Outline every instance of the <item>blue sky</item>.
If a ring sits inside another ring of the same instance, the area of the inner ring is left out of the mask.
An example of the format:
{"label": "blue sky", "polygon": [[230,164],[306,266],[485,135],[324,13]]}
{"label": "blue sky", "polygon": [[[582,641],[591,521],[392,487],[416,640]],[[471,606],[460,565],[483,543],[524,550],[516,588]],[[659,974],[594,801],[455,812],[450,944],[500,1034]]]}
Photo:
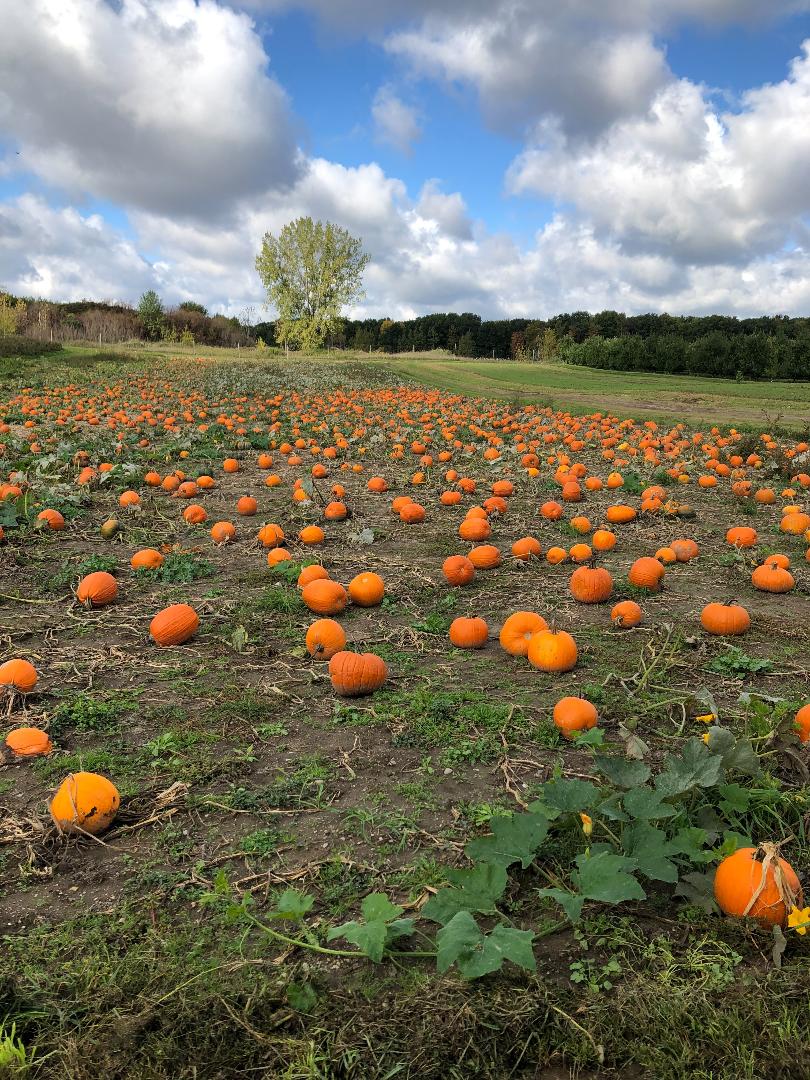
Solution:
{"label": "blue sky", "polygon": [[304,212],[337,220],[362,237],[372,257],[361,313],[407,316],[429,310],[473,308],[486,315],[541,314],[578,307],[684,311],[809,311],[810,115],[810,0],[359,0],[61,0],[0,0],[5,35],[0,40],[0,284],[30,295],[75,298],[77,290],[134,300],[146,284],[173,302],[195,298],[226,312],[262,300],[251,260],[261,234]]}

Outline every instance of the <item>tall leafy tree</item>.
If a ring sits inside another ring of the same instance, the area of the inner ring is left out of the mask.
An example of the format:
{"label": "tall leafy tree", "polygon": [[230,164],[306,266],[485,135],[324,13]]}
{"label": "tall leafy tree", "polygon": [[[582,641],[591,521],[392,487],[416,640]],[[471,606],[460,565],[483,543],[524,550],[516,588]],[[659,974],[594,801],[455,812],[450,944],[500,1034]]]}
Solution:
{"label": "tall leafy tree", "polygon": [[370,258],[362,250],[362,242],[341,227],[329,222],[314,221],[309,217],[302,217],[285,225],[277,236],[266,232],[256,262],[256,268],[267,292],[268,301],[277,308],[276,341],[308,350],[321,346],[327,334],[339,328],[341,308],[362,298],[362,273]]}
{"label": "tall leafy tree", "polygon": [[165,313],[163,305],[157,293],[153,290],[148,290],[141,296],[137,311],[146,336],[149,340],[160,340],[165,324]]}

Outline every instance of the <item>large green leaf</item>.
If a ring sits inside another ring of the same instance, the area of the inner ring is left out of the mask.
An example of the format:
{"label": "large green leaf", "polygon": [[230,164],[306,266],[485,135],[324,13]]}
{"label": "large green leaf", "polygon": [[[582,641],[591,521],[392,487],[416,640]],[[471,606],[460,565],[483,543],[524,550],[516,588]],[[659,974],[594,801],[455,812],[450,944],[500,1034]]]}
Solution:
{"label": "large green leaf", "polygon": [[594,806],[599,796],[599,789],[589,781],[577,779],[561,779],[548,782],[542,786],[542,796],[549,805],[563,812],[571,811],[578,812],[589,810]]}
{"label": "large green leaf", "polygon": [[656,820],[673,817],[677,814],[677,810],[669,804],[662,801],[662,795],[658,792],[649,787],[639,787],[626,792],[623,799],[624,808],[634,819],[651,820]]}
{"label": "large green leaf", "polygon": [[615,904],[628,900],[645,899],[646,895],[642,887],[632,874],[636,867],[635,860],[608,852],[602,852],[592,856],[582,853],[575,858],[579,869],[573,873],[572,879],[578,892],[587,899]]}
{"label": "large green leaf", "polygon": [[650,768],[645,762],[604,754],[598,754],[595,758],[596,769],[617,787],[628,789],[634,788],[646,783],[652,773]]}
{"label": "large green leaf", "polygon": [[536,962],[532,950],[533,932],[522,931],[499,924],[488,934],[483,933],[472,915],[467,911],[460,911],[437,933],[437,969],[443,974],[454,962],[463,976],[472,980],[500,969],[506,959],[518,966],[531,971],[536,970]]}
{"label": "large green leaf", "polygon": [[504,866],[497,863],[482,862],[470,869],[446,871],[452,887],[440,889],[425,905],[422,910],[423,916],[443,925],[449,922],[458,911],[464,910],[486,914],[493,914],[496,902],[502,895],[507,885],[507,874]]}
{"label": "large green leaf", "polygon": [[656,788],[664,798],[682,794],[696,787],[708,788],[713,786],[722,778],[723,768],[722,758],[712,753],[702,739],[692,738],[686,742],[681,755],[669,755],[665,762],[665,769],[654,778]]}
{"label": "large green leaf", "polygon": [[637,821],[632,825],[625,829],[622,838],[624,850],[637,864],[639,872],[650,879],[673,883],[678,880],[678,867],[668,856],[675,853],[675,847],[668,841],[665,833],[644,821]]}
{"label": "large green leaf", "polygon": [[520,813],[506,816],[494,817],[491,822],[492,835],[474,839],[467,844],[465,852],[471,860],[494,863],[505,867],[519,861],[524,869],[530,865],[547,834],[549,825],[548,820],[542,813]]}

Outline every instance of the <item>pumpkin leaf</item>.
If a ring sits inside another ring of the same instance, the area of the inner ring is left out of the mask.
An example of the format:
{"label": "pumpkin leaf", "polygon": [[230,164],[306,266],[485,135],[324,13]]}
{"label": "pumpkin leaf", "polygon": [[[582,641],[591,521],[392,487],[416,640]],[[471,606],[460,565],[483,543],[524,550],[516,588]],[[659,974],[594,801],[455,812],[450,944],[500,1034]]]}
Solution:
{"label": "pumpkin leaf", "polygon": [[472,869],[448,870],[447,875],[452,887],[440,889],[425,905],[422,910],[423,916],[445,926],[457,912],[463,910],[485,914],[495,913],[495,903],[502,896],[508,880],[505,868],[501,864],[483,862],[475,865]]}
{"label": "pumpkin leaf", "polygon": [[625,759],[613,755],[603,754],[597,754],[595,758],[596,769],[617,787],[628,789],[637,787],[646,783],[651,774],[651,768],[642,761]]}
{"label": "pumpkin leaf", "polygon": [[536,971],[536,963],[532,948],[534,933],[497,924],[489,934],[483,933],[472,915],[467,911],[460,911],[437,933],[437,967],[440,974],[446,971],[455,963],[463,977],[473,979],[500,970],[507,959],[525,970]]}
{"label": "pumpkin leaf", "polygon": [[622,836],[622,842],[626,854],[636,861],[640,873],[653,880],[675,883],[678,879],[678,867],[668,856],[675,853],[675,847],[668,841],[665,833],[644,821],[639,820],[625,830]]}
{"label": "pumpkin leaf", "polygon": [[755,776],[759,774],[761,770],[758,758],[749,740],[745,738],[738,738],[728,729],[717,726],[713,726],[708,729],[709,740],[707,745],[711,753],[719,755],[726,770],[741,772],[747,775]]}
{"label": "pumpkin leaf", "polygon": [[275,917],[293,921],[301,921],[314,904],[314,897],[308,894],[304,894],[293,888],[288,888],[279,896],[273,913]]}
{"label": "pumpkin leaf", "polygon": [[375,539],[374,531],[370,528],[367,527],[348,535],[348,540],[355,544],[362,545],[370,545],[374,543]]}
{"label": "pumpkin leaf", "polygon": [[393,904],[385,894],[379,893],[372,893],[365,897],[361,905],[361,910],[364,918],[368,921],[389,921],[401,915],[404,910],[401,906]]}
{"label": "pumpkin leaf", "polygon": [[599,789],[592,782],[576,779],[561,779],[545,783],[542,788],[543,799],[551,806],[561,811],[567,811],[578,812],[588,810],[596,804],[599,794]]}
{"label": "pumpkin leaf", "polygon": [[307,1013],[312,1012],[318,1000],[316,992],[310,983],[296,983],[292,982],[286,988],[286,995],[288,1003],[296,1012]]}
{"label": "pumpkin leaf", "polygon": [[720,756],[712,753],[702,739],[690,738],[679,756],[669,755],[665,761],[665,769],[655,777],[655,786],[663,798],[682,794],[696,787],[708,788],[713,786],[719,781],[723,771],[723,762]]}
{"label": "pumpkin leaf", "polygon": [[410,935],[413,931],[414,920],[409,918],[404,919],[398,918],[404,910],[401,906],[393,904],[383,893],[373,893],[364,898],[361,907],[363,919],[350,921],[329,929],[327,936],[328,942],[341,937],[353,944],[365,955],[375,962],[381,962],[386,947],[399,938]]}
{"label": "pumpkin leaf", "polygon": [[539,896],[555,900],[562,908],[569,919],[573,923],[579,921],[585,901],[585,897],[581,895],[554,888],[550,888],[537,891]]}
{"label": "pumpkin leaf", "polygon": [[723,797],[719,805],[721,810],[726,814],[733,813],[743,813],[748,810],[750,803],[750,795],[748,790],[735,783],[722,785],[718,788],[718,792]]}
{"label": "pumpkin leaf", "polygon": [[651,788],[647,786],[631,789],[623,796],[623,804],[626,811],[635,819],[654,820],[673,817],[677,814],[677,810],[672,805],[662,801],[662,795]]}
{"label": "pumpkin leaf", "polygon": [[524,869],[530,865],[547,834],[549,825],[548,819],[542,813],[520,813],[492,818],[491,824],[492,835],[474,839],[466,845],[465,852],[471,860],[494,863],[505,867],[519,861]]}
{"label": "pumpkin leaf", "polygon": [[575,860],[579,869],[572,874],[572,879],[578,892],[586,899],[614,904],[629,900],[641,900],[646,898],[646,893],[631,872],[638,867],[635,860],[603,850],[598,855],[579,854]]}
{"label": "pumpkin leaf", "polygon": [[601,746],[604,742],[604,732],[602,728],[596,726],[590,729],[572,732],[574,742],[579,745],[590,746]]}
{"label": "pumpkin leaf", "polygon": [[693,871],[682,877],[675,889],[675,895],[686,899],[689,903],[701,908],[708,913],[717,913],[719,909],[714,898],[713,887],[714,871],[704,873]]}

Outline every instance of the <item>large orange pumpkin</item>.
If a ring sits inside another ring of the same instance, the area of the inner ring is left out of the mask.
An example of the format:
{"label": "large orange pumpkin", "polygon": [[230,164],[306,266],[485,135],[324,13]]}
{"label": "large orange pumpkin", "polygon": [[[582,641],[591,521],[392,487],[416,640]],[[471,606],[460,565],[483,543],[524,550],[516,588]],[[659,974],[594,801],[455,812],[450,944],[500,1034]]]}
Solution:
{"label": "large orange pumpkin", "polygon": [[515,656],[527,656],[530,640],[535,634],[548,629],[546,620],[537,613],[529,611],[519,611],[509,616],[502,626],[499,637],[500,644],[508,654]]}
{"label": "large orange pumpkin", "polygon": [[106,777],[90,772],[80,772],[67,775],[50,802],[51,816],[59,831],[97,834],[105,830],[114,820],[120,804],[120,797],[116,788]]}
{"label": "large orange pumpkin", "polygon": [[301,595],[303,601],[308,608],[318,614],[327,615],[335,615],[344,611],[348,602],[347,592],[341,584],[330,579],[319,578],[311,581],[303,587]]}
{"label": "large orange pumpkin", "polygon": [[191,606],[182,603],[168,606],[156,615],[151,621],[149,631],[153,639],[158,646],[171,646],[185,643],[193,637],[200,625],[200,619],[196,612]]}
{"label": "large orange pumpkin", "polygon": [[308,627],[306,638],[306,646],[309,654],[318,660],[329,660],[337,653],[345,649],[346,637],[344,630],[338,622],[332,619],[325,618],[317,620]]}
{"label": "large orange pumpkin", "polygon": [[339,651],[333,655],[329,662],[329,672],[333,687],[338,695],[344,697],[363,696],[374,692],[384,684],[388,676],[387,664],[378,656],[372,653],[359,654],[346,651]]}
{"label": "large orange pumpkin", "polygon": [[779,857],[776,845],[765,842],[757,848],[749,847],[741,848],[721,861],[716,872],[714,884],[715,900],[726,915],[754,918],[765,926],[784,925],[791,908],[802,904],[802,889],[794,870],[787,861]]}
{"label": "large orange pumpkin", "polygon": [[548,672],[566,672],[572,669],[577,664],[578,652],[575,640],[568,632],[549,629],[537,633],[530,640],[527,655],[529,661],[532,665],[540,670]]}

